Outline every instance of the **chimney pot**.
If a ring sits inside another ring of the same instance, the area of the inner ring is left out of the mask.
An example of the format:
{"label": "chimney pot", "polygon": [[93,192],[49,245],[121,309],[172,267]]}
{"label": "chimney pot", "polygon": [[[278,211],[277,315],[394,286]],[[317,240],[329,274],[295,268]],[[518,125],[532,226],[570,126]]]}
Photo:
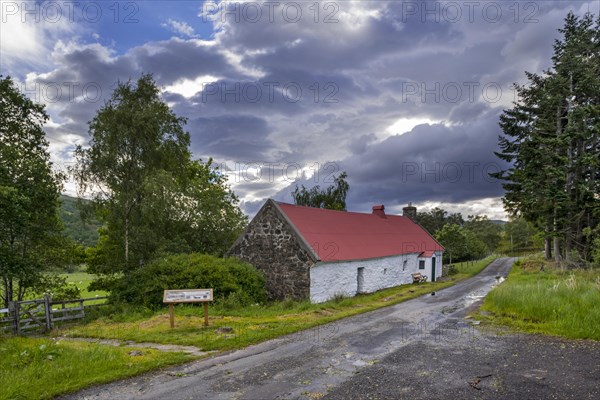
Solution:
{"label": "chimney pot", "polygon": [[384,212],[385,208],[384,205],[374,205],[372,208],[372,213],[382,218],[386,218],[385,211]]}

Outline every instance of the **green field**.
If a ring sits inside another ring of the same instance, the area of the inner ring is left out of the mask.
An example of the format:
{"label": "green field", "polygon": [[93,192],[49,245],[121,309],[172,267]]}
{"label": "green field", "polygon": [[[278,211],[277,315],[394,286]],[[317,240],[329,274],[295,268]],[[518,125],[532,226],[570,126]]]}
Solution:
{"label": "green field", "polygon": [[96,276],[85,272],[74,272],[76,273],[71,273],[59,274],[62,276],[67,278],[67,282],[75,284],[79,288],[81,292],[81,297],[84,298],[103,297],[107,295],[107,292],[103,291],[89,291],[88,288],[89,285]]}
{"label": "green field", "polygon": [[107,346],[92,343],[61,341],[48,339],[15,337],[0,339],[0,400],[31,399],[50,399],[57,395],[75,391],[91,385],[113,381],[165,366],[186,362],[195,358],[184,353],[174,352],[169,353],[146,349],[136,355],[130,355],[131,348]]}
{"label": "green field", "polygon": [[516,263],[505,282],[490,292],[486,298],[482,307],[484,314],[477,317],[492,323],[505,325],[524,332],[549,334],[571,338],[600,340],[600,269],[562,271],[554,266],[554,263],[537,258],[528,258]]}

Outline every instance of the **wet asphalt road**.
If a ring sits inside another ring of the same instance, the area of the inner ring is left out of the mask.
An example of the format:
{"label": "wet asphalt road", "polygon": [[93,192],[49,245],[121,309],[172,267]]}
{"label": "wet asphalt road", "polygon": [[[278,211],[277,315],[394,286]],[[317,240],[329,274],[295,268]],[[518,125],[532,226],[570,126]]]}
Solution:
{"label": "wet asphalt road", "polygon": [[475,328],[464,316],[498,281],[496,276],[506,276],[514,259],[504,258],[496,261],[475,277],[446,289],[402,303],[232,352],[153,374],[88,389],[67,398],[74,399],[318,399],[370,399],[541,398],[600,398],[600,344],[593,342],[577,342],[520,335],[504,335]]}

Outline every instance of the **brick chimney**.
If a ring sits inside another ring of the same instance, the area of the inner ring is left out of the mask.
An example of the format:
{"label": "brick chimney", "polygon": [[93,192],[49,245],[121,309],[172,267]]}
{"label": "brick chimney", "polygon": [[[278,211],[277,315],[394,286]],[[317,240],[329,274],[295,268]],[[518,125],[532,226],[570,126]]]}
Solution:
{"label": "brick chimney", "polygon": [[384,209],[385,209],[384,205],[374,205],[372,208],[372,213],[382,218],[386,218],[386,215]]}
{"label": "brick chimney", "polygon": [[409,218],[414,221],[416,220],[417,212],[417,208],[413,206],[411,202],[409,202],[408,206],[403,208],[403,216],[405,216]]}

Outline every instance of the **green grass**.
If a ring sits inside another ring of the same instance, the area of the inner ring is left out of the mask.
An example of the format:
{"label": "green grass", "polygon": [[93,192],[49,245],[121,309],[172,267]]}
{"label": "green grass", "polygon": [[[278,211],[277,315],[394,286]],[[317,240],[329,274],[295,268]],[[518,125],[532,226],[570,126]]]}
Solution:
{"label": "green grass", "polygon": [[103,291],[89,291],[88,289],[89,285],[96,276],[85,272],[76,272],[74,273],[69,273],[61,274],[61,276],[66,277],[68,283],[73,283],[80,289],[82,297],[83,298],[103,297],[107,295],[107,292]]}
{"label": "green grass", "polygon": [[[485,321],[508,326],[519,331],[555,335],[571,338],[600,340],[600,270],[580,270],[562,271],[556,268],[550,263],[538,258],[528,258],[515,264],[506,281],[488,294],[481,309],[487,313],[477,316]],[[540,270],[544,264],[544,271]]]}
{"label": "green grass", "polygon": [[[68,273],[60,274],[60,276],[66,277],[68,283],[72,283],[77,286],[80,290],[81,294],[81,298],[87,298],[104,297],[108,295],[108,293],[104,291],[89,291],[89,284],[95,279],[95,275],[90,274],[85,272],[76,272],[74,273]],[[106,302],[106,300],[101,300],[95,301],[89,301],[84,304],[87,306],[97,304],[101,304]],[[77,304],[70,304],[69,307],[79,306]]]}
{"label": "green grass", "polygon": [[490,263],[499,257],[498,255],[491,255],[481,260],[464,262],[458,263],[454,263],[454,264],[458,271],[458,275],[462,275],[467,277],[471,277],[477,274]]}
{"label": "green grass", "polygon": [[[89,291],[89,284],[95,279],[95,275],[84,272],[75,272],[73,273],[60,273],[59,276],[66,278],[67,283],[71,283],[77,286],[80,290],[81,298],[87,298],[104,297],[109,294],[105,291]],[[28,294],[24,300],[30,300],[42,298],[40,294]],[[86,302],[86,305],[97,304],[106,302],[104,300],[94,301]]]}
{"label": "green grass", "polygon": [[0,339],[0,399],[49,399],[55,396],[75,391],[90,385],[103,383],[131,376],[154,369],[191,360],[194,358],[184,353],[168,353],[144,348],[141,355],[136,356],[128,355],[132,348],[106,346],[92,343],[61,341],[47,339],[14,337]]}
{"label": "green grass", "polygon": [[[459,273],[439,282],[410,285],[404,285],[350,298],[342,298],[319,304],[289,301],[272,303],[267,305],[247,304],[232,308],[213,304],[209,308],[209,327],[203,328],[203,314],[201,306],[180,305],[175,307],[176,327],[172,330],[169,325],[169,318],[166,308],[153,312],[148,310],[136,312],[116,312],[112,315],[102,317],[85,325],[73,327],[57,332],[66,336],[104,338],[168,344],[193,345],[205,350],[224,350],[240,348],[279,336],[291,333],[405,301],[452,285],[477,273],[497,257],[493,256],[470,265],[459,266]],[[216,329],[224,327],[234,328],[232,333],[223,333]]]}

